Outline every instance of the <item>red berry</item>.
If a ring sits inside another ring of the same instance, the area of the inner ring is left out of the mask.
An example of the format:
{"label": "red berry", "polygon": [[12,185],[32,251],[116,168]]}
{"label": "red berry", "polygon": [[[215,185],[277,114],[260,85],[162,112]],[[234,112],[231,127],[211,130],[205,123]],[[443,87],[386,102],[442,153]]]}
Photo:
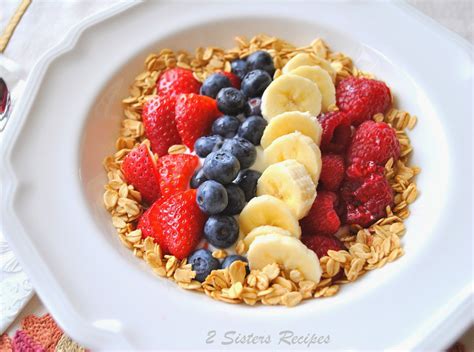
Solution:
{"label": "red berry", "polygon": [[333,191],[337,191],[339,188],[344,178],[345,168],[344,158],[340,155],[334,154],[329,154],[325,155],[322,155],[322,167],[320,176],[319,183],[324,190]]}
{"label": "red berry", "polygon": [[393,204],[393,192],[389,183],[382,173],[374,173],[358,181],[348,179],[342,187],[341,194],[346,205],[346,222],[349,224],[357,224],[363,227],[367,227],[386,215],[386,207]]}
{"label": "red berry", "polygon": [[340,153],[346,150],[347,146],[349,145],[352,132],[349,117],[345,113],[338,111],[334,112],[331,112],[318,116],[318,120],[322,127],[321,150],[324,152],[329,152]]}
{"label": "red berry", "polygon": [[337,195],[332,192],[324,191],[319,191],[316,198],[307,216],[300,220],[303,235],[331,235],[337,232],[341,224],[340,220],[335,208],[337,201]]}
{"label": "red berry", "polygon": [[167,154],[168,148],[173,145],[182,143],[175,122],[175,98],[167,96],[155,96],[147,101],[144,106],[142,114],[142,118],[145,130],[145,135],[150,141],[152,151],[160,156]]}
{"label": "red berry", "polygon": [[155,220],[159,218],[159,211],[160,203],[165,200],[162,198],[154,203],[151,207],[144,212],[141,216],[138,223],[137,228],[141,230],[143,238],[152,237],[156,243],[158,243],[164,253],[169,253],[164,236],[159,223]]}
{"label": "red berry", "polygon": [[158,161],[158,168],[160,176],[160,188],[162,196],[164,197],[187,190],[189,187],[190,179],[192,178],[193,174],[199,163],[199,159],[197,156],[188,154],[173,154],[162,156]]}
{"label": "red berry", "polygon": [[211,131],[212,124],[217,117],[222,115],[219,111],[215,100],[209,97],[195,94],[181,94],[176,101],[176,124],[183,143],[188,147],[193,150],[195,141],[200,137],[204,135],[208,135]]}
{"label": "red berry", "polygon": [[230,81],[233,87],[237,89],[240,89],[241,81],[239,77],[234,74],[230,72],[226,72],[222,71],[223,72],[219,72],[231,80]]}
{"label": "red berry", "polygon": [[336,90],[337,106],[343,111],[349,113],[352,125],[358,125],[367,120],[370,120],[376,113],[385,113],[391,104],[391,95],[390,90],[383,82],[376,80],[366,78],[348,77],[339,83]]}
{"label": "red berry", "polygon": [[310,249],[314,251],[317,255],[319,259],[325,256],[327,256],[327,252],[330,250],[337,251],[346,249],[344,245],[338,238],[334,236],[314,235],[307,235],[302,237],[302,242]]}
{"label": "red berry", "polygon": [[396,161],[400,155],[400,144],[396,136],[396,131],[387,124],[383,122],[366,121],[358,127],[353,137],[347,153],[348,163],[352,163],[357,159],[367,162],[372,161],[379,165],[384,165],[391,157]]}
{"label": "red berry", "polygon": [[160,197],[159,176],[155,161],[151,153],[146,145],[142,144],[137,147],[133,148],[124,159],[122,165],[122,170],[127,181],[127,182],[131,184],[140,192],[143,199],[146,203],[151,204]]}
{"label": "red berry", "polygon": [[195,249],[202,237],[203,229],[206,217],[200,210],[196,201],[196,190],[188,190],[183,192],[174,194],[167,198],[160,200],[157,210],[150,214],[150,220],[155,233],[159,233],[159,237],[164,238],[168,252],[180,259],[184,259]]}
{"label": "red berry", "polygon": [[176,96],[180,94],[188,94],[193,93],[198,94],[201,86],[200,82],[194,78],[193,72],[190,70],[177,67],[178,68],[169,69],[164,72],[160,77],[157,83],[158,95]]}
{"label": "red berry", "polygon": [[384,175],[384,167],[376,164],[372,161],[367,162],[359,159],[355,159],[351,165],[346,169],[346,174],[347,180],[354,182],[362,182],[364,179],[372,174]]}

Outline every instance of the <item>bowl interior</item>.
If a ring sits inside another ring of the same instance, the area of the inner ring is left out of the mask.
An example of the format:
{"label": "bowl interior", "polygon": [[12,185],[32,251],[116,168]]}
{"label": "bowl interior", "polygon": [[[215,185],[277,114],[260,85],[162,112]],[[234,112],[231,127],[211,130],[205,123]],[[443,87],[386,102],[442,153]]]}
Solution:
{"label": "bowl interior", "polygon": [[[333,28],[323,27],[314,22],[308,22],[284,18],[242,18],[234,17],[192,26],[180,31],[170,33],[166,36],[149,43],[138,52],[134,52],[117,66],[114,74],[104,79],[102,87],[97,93],[95,101],[91,102],[89,114],[84,124],[79,158],[82,187],[89,206],[90,215],[94,220],[97,227],[97,235],[106,237],[111,251],[123,251],[123,259],[141,271],[145,270],[150,272],[150,280],[156,280],[148,268],[123,247],[112,226],[110,216],[103,207],[102,197],[106,176],[102,164],[104,157],[114,152],[115,140],[119,134],[121,120],[123,116],[121,100],[128,96],[128,88],[135,77],[145,69],[143,62],[148,54],[166,48],[177,50],[184,49],[193,52],[196,47],[212,45],[227,48],[234,46],[233,38],[238,35],[251,36],[260,33],[281,37],[298,46],[307,45],[315,38],[320,37],[324,39],[333,51],[341,51],[351,57],[358,68],[373,73],[380,79],[386,82],[392,90],[397,107],[420,116],[417,128],[410,134],[414,150],[412,162],[422,167],[423,171],[417,180],[419,189],[436,189],[437,185],[443,184],[446,178],[446,170],[439,169],[436,162],[430,155],[438,155],[442,158],[446,156],[445,140],[439,120],[431,103],[423,91],[423,86],[417,83],[398,63],[396,57],[387,58],[380,52]],[[377,271],[346,287],[339,295],[366,294],[393,275],[398,274],[409,275],[409,271],[402,270],[425,239],[415,234],[431,233],[428,227],[434,226],[441,204],[434,195],[423,194],[412,206],[411,211],[417,215],[407,221],[408,232],[403,241],[408,255],[383,269],[385,273]]]}

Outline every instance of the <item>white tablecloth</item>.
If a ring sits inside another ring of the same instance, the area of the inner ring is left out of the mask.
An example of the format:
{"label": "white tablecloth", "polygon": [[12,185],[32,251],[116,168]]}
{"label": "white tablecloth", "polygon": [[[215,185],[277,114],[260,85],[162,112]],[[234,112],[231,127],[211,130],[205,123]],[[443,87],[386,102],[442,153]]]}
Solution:
{"label": "white tablecloth", "polygon": [[[28,9],[17,28],[4,54],[17,63],[28,73],[41,55],[59,41],[71,27],[86,17],[109,6],[117,1],[105,0],[84,0],[76,1],[34,0]],[[472,43],[474,39],[473,18],[473,0],[408,0],[411,4],[462,36]],[[19,309],[20,314],[6,332],[10,333],[19,328],[19,322],[27,315],[32,313],[41,314],[46,311],[40,300],[35,295],[23,309]],[[4,29],[9,19],[20,2],[19,0],[0,0],[0,32]],[[474,351],[474,328],[471,328],[462,339],[469,351]]]}

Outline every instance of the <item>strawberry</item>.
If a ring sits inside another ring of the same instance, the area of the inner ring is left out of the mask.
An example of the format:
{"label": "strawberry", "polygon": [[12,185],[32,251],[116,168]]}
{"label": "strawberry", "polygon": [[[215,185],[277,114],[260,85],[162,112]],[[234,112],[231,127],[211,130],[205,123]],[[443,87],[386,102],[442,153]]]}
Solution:
{"label": "strawberry", "polygon": [[215,100],[209,97],[195,94],[181,94],[176,101],[176,124],[183,143],[193,151],[195,141],[200,137],[204,135],[208,135],[211,131],[212,124],[216,118],[222,115],[219,111]]}
{"label": "strawberry", "polygon": [[142,118],[145,130],[145,135],[150,141],[153,152],[160,156],[167,154],[168,148],[173,145],[182,143],[175,122],[175,98],[167,96],[155,96],[147,101],[144,106],[142,114]]}
{"label": "strawberry", "polygon": [[154,239],[155,243],[158,243],[164,253],[169,253],[159,222],[154,221],[155,219],[159,219],[159,208],[164,199],[162,198],[154,203],[151,207],[144,212],[139,219],[138,226],[136,227],[142,231],[142,237],[146,238],[151,236]]}
{"label": "strawberry", "polygon": [[318,120],[320,123],[322,128],[321,149],[324,152],[342,153],[347,147],[349,145],[352,131],[351,129],[349,116],[341,111],[336,111],[334,112],[329,112],[318,116]]}
{"label": "strawberry", "polygon": [[221,71],[220,73],[228,78],[229,78],[230,81],[233,87],[240,90],[241,82],[240,78],[236,75],[230,72]]}
{"label": "strawberry", "polygon": [[387,124],[383,122],[376,122],[371,120],[363,123],[358,127],[353,137],[347,153],[347,158],[349,163],[353,163],[357,159],[363,162],[368,162],[372,161],[383,167],[390,158],[393,158],[395,162],[400,157],[400,144],[397,138],[395,130]]}
{"label": "strawberry", "polygon": [[187,94],[192,93],[198,94],[202,83],[195,79],[192,71],[187,69],[177,67],[175,68],[169,69],[162,73],[157,83],[158,94],[162,96],[165,95],[173,97],[183,93]]}
{"label": "strawberry", "polygon": [[151,204],[160,197],[159,176],[155,161],[149,149],[145,144],[142,144],[132,149],[124,159],[122,165],[122,170],[127,181],[127,182],[131,184],[140,192],[143,199],[146,203]]}
{"label": "strawberry", "polygon": [[337,202],[337,195],[332,192],[326,191],[319,191],[315,200],[307,216],[300,220],[303,235],[331,235],[337,232],[341,224],[339,217],[335,209]]}
{"label": "strawberry", "polygon": [[329,250],[337,251],[346,249],[344,245],[338,238],[334,236],[314,235],[307,235],[302,237],[302,242],[310,249],[314,251],[317,255],[319,259],[323,257],[328,255]]}
{"label": "strawberry", "polygon": [[345,171],[345,166],[344,159],[341,155],[333,154],[322,155],[322,167],[320,176],[319,183],[324,190],[333,191],[337,191],[339,188],[344,177]]}
{"label": "strawberry", "polygon": [[200,210],[196,202],[196,190],[188,190],[183,192],[174,194],[166,198],[162,198],[150,214],[150,223],[155,233],[155,238],[159,238],[159,243],[164,240],[166,252],[175,256],[179,259],[184,259],[195,249],[202,237],[203,229],[206,217]]}
{"label": "strawberry", "polygon": [[372,79],[357,77],[348,77],[340,82],[337,87],[336,92],[337,106],[343,111],[347,113],[350,117],[352,124],[356,126],[367,120],[370,120],[376,113],[383,113],[387,111],[391,104],[391,95],[390,90],[383,82]]}
{"label": "strawberry", "polygon": [[199,163],[199,159],[197,156],[188,154],[172,154],[163,156],[158,161],[158,166],[160,177],[160,188],[162,196],[165,197],[185,190],[189,188],[189,184],[192,176]]}

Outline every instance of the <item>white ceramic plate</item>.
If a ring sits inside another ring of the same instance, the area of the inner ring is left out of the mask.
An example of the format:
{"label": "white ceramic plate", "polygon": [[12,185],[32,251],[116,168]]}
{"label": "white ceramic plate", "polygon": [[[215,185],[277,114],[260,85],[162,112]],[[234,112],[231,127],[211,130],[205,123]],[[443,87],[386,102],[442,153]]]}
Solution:
{"label": "white ceramic plate", "polygon": [[[279,331],[292,330],[296,336],[330,335],[329,343],[318,347],[324,349],[379,350],[383,348],[440,349],[450,342],[470,321],[472,287],[471,214],[472,168],[471,125],[472,47],[426,18],[401,5],[382,3],[279,2],[185,3],[155,1],[137,5],[121,13],[126,4],[84,21],[67,36],[66,40],[42,58],[28,81],[23,101],[13,116],[2,144],[2,169],[3,193],[1,207],[3,229],[42,300],[62,327],[76,340],[91,348],[179,348],[184,349],[307,348],[303,345],[279,345]],[[190,50],[203,45],[232,46],[234,35],[252,35],[261,32],[282,37],[298,44],[306,44],[319,35],[333,48],[349,54],[360,68],[374,73],[389,84],[396,96],[399,106],[419,116],[419,123],[411,134],[414,148],[413,162],[424,168],[417,181],[422,194],[411,208],[407,235],[403,238],[406,256],[344,288],[333,298],[310,301],[294,308],[233,306],[213,301],[202,295],[178,289],[171,281],[156,278],[143,263],[122,247],[102,206],[102,186],[106,178],[101,165],[102,158],[112,151],[121,116],[121,100],[127,93],[127,86],[142,69],[142,63],[147,54],[165,47]],[[271,337],[268,344],[239,344],[221,345],[225,331]],[[206,343],[209,331],[217,332],[212,344]]]}

